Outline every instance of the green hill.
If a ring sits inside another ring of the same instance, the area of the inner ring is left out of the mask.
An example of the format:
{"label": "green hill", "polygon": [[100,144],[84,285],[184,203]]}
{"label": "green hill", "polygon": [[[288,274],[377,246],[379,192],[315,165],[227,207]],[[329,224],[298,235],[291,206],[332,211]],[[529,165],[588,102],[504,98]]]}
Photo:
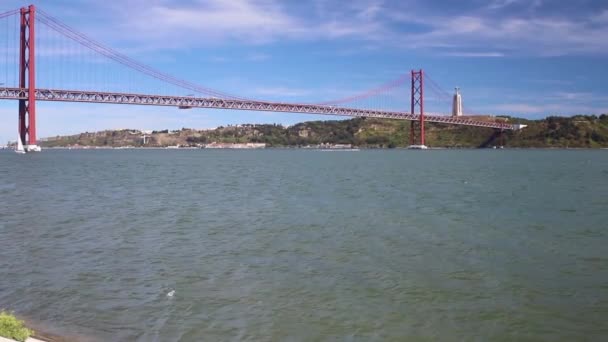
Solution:
{"label": "green hill", "polygon": [[[146,146],[161,147],[174,145],[191,146],[214,142],[223,143],[265,143],[272,147],[314,145],[326,143],[333,144],[350,144],[361,147],[380,148],[404,147],[409,145],[410,121],[368,118],[356,118],[348,120],[314,121],[300,123],[287,127],[269,124],[251,124],[222,127],[210,130],[201,130],[185,129],[174,131],[156,131],[148,135]],[[608,114],[598,116],[550,117],[540,120],[530,120],[504,117],[500,118],[511,123],[521,123],[529,126],[519,131],[508,131],[503,134],[502,141],[506,147],[554,147],[591,148],[608,147]],[[495,129],[442,124],[426,123],[426,144],[433,147],[472,148],[492,146],[501,144]],[[60,136],[46,139],[40,143],[43,147],[88,146],[105,146],[109,147],[128,146],[143,146],[142,133],[136,130],[114,130],[67,136]]]}

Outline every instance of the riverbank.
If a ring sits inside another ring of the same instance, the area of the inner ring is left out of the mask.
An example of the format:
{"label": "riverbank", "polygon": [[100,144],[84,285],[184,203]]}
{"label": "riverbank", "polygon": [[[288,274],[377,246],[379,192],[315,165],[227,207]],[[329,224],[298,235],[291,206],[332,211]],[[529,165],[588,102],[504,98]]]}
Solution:
{"label": "riverbank", "polygon": [[[321,121],[304,122],[289,126],[262,124],[251,124],[220,127],[212,129],[201,129],[183,128],[179,130],[146,131],[130,129],[110,130],[80,133],[75,135],[50,137],[41,139],[40,144],[43,148],[56,147],[66,147],[79,148],[83,146],[101,148],[105,147],[120,148],[143,147],[161,148],[170,147],[277,147],[311,147],[327,145],[348,145],[359,148],[396,148],[409,146],[410,121],[401,120],[362,118],[347,120]],[[523,148],[608,148],[608,115],[580,115],[571,117],[550,117],[539,120],[530,120],[515,118],[503,118],[508,122],[528,125],[525,129],[514,131],[506,131],[501,134],[492,128],[426,123],[426,145],[430,146],[450,148],[473,148],[499,146]]]}
{"label": "riverbank", "polygon": [[[29,337],[25,342],[46,342],[48,341],[44,341],[34,338]],[[5,338],[0,336],[0,342],[18,342],[12,339]]]}
{"label": "riverbank", "polygon": [[99,342],[99,340],[80,334],[76,335],[54,325],[33,319],[29,317],[18,316],[4,311],[2,313],[3,318],[0,322],[0,342],[17,342],[22,340],[24,336],[29,335],[25,342]]}

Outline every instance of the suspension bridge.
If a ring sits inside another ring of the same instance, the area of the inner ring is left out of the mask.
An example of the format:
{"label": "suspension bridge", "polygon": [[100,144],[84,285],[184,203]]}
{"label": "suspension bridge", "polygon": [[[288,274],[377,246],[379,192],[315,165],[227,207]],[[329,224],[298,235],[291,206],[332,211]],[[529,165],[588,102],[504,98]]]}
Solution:
{"label": "suspension bridge", "polygon": [[[18,135],[28,151],[38,151],[36,128],[36,101],[45,101],[162,106],[176,107],[181,109],[202,108],[330,115],[357,117],[368,117],[407,120],[411,122],[410,145],[425,145],[425,122],[494,128],[499,131],[520,129],[525,126],[494,120],[482,120],[475,117],[460,117],[436,113],[424,113],[425,89],[431,91],[435,99],[451,102],[451,96],[446,92],[422,70],[414,70],[380,86],[348,97],[311,103],[300,103],[269,101],[234,95],[197,84],[168,74],[138,61],[83,34],[42,10],[32,5],[0,14],[0,51],[0,99],[18,101]],[[410,85],[409,100],[402,90]],[[194,95],[183,96],[184,90]]]}

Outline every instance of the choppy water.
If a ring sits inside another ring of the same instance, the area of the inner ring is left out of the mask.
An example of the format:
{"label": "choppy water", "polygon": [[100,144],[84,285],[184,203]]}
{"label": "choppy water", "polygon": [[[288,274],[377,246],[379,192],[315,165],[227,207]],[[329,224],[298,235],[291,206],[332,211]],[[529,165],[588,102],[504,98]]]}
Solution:
{"label": "choppy water", "polygon": [[287,150],[239,151],[142,151],[122,150],[118,151],[52,151],[22,156],[6,152],[0,153],[0,306],[48,327],[53,333],[88,336],[96,340],[153,341],[217,341],[222,340],[291,341],[436,340],[600,340],[608,333],[608,151],[481,150],[473,151],[386,151],[330,152]]}

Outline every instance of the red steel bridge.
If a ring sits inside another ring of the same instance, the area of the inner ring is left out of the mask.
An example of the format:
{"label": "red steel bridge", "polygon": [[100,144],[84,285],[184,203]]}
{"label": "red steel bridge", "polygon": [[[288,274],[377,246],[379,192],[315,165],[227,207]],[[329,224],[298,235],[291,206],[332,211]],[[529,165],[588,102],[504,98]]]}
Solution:
{"label": "red steel bridge", "polygon": [[[425,82],[436,101],[451,102],[451,96],[444,91],[421,70],[411,72],[376,88],[348,97],[316,103],[298,103],[253,99],[232,95],[199,85],[170,75],[135,60],[81,33],[41,10],[30,6],[0,14],[0,43],[0,70],[0,95],[0,99],[17,100],[19,104],[18,128],[20,137],[27,147],[36,147],[36,101],[78,102],[91,103],[165,106],[177,107],[181,109],[200,108],[334,115],[341,116],[398,119],[411,121],[410,144],[425,145],[424,123],[429,122],[492,128],[498,130],[517,130],[523,126],[494,120],[483,120],[472,117],[454,117],[437,113],[425,113]],[[408,84],[410,88],[409,99],[403,95],[403,90]],[[409,111],[402,110],[408,106],[409,101]],[[194,94],[183,95],[186,91]]]}

